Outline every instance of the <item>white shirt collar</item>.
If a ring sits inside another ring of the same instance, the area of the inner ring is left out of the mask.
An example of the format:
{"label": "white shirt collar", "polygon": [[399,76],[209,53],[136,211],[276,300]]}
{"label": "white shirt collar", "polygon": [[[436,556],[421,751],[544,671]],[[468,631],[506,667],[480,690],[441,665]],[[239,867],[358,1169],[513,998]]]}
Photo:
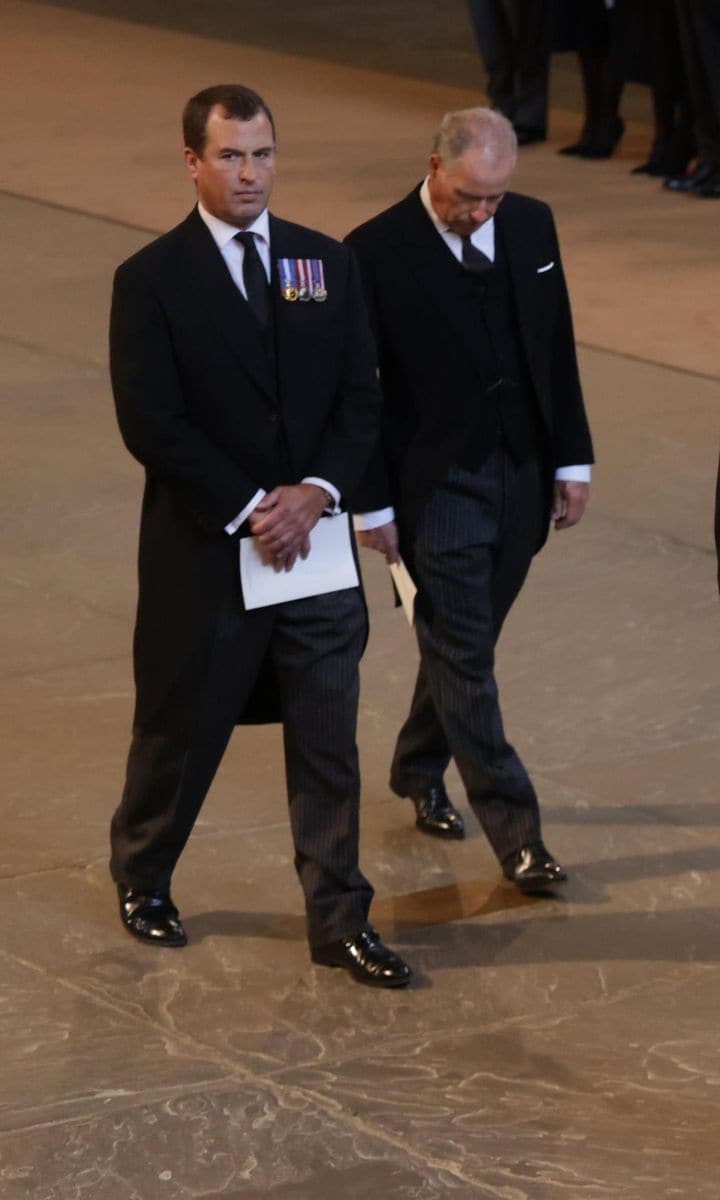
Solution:
{"label": "white shirt collar", "polygon": [[[240,232],[239,228],[227,223],[210,213],[198,202],[198,213],[208,228],[220,250],[224,249],[235,237],[238,232]],[[269,234],[269,221],[268,210],[264,209],[258,216],[244,231],[251,232],[263,239],[268,246],[270,241]]]}
{"label": "white shirt collar", "polygon": [[[429,177],[426,177],[420,189],[420,199],[428,216],[446,243],[453,252],[456,258],[461,259],[462,240],[459,235],[448,229],[447,225],[438,216],[432,206],[429,189]],[[494,217],[491,217],[472,233],[470,240],[474,247],[482,251],[493,262],[495,258],[495,240]]]}

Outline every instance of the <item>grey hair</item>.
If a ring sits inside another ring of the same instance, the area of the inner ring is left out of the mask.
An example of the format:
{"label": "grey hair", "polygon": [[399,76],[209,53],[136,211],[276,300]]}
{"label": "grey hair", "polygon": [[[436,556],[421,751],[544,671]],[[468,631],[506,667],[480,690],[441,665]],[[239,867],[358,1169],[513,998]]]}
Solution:
{"label": "grey hair", "polygon": [[482,150],[496,161],[509,156],[515,160],[517,156],[517,137],[511,122],[504,115],[485,107],[476,107],[445,114],[433,141],[432,152],[440,157],[446,164],[461,156],[470,146]]}

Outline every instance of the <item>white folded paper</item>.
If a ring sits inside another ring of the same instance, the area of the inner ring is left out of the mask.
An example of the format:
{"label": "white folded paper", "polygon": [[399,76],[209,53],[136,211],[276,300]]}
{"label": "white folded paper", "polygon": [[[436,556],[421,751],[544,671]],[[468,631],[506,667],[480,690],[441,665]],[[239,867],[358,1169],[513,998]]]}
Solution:
{"label": "white folded paper", "polygon": [[403,561],[400,559],[398,563],[389,564],[389,569],[400,599],[402,607],[409,624],[412,626],[414,622],[414,601],[417,589]]}
{"label": "white folded paper", "polygon": [[358,586],[359,580],[352,548],[348,513],[341,513],[336,516],[321,518],[310,532],[310,553],[306,559],[298,558],[290,571],[276,571],[273,566],[264,563],[256,540],[252,537],[240,539],[239,561],[241,584],[245,608],[249,610]]}

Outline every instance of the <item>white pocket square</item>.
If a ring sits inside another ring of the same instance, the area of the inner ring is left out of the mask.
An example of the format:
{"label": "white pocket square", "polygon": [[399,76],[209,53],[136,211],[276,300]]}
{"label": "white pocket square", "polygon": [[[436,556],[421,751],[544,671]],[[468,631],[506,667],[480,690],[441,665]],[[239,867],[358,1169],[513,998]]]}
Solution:
{"label": "white pocket square", "polygon": [[537,269],[537,273],[543,273],[548,271],[553,268],[555,264],[553,259],[547,264]]}

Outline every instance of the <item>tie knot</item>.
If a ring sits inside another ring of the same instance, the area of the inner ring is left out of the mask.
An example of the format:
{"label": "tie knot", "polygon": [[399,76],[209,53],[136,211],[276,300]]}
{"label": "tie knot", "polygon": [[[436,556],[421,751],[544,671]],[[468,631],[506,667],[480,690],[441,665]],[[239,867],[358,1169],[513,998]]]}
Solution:
{"label": "tie knot", "polygon": [[235,234],[235,240],[241,244],[246,250],[255,248],[255,234],[249,231],[240,231]]}

